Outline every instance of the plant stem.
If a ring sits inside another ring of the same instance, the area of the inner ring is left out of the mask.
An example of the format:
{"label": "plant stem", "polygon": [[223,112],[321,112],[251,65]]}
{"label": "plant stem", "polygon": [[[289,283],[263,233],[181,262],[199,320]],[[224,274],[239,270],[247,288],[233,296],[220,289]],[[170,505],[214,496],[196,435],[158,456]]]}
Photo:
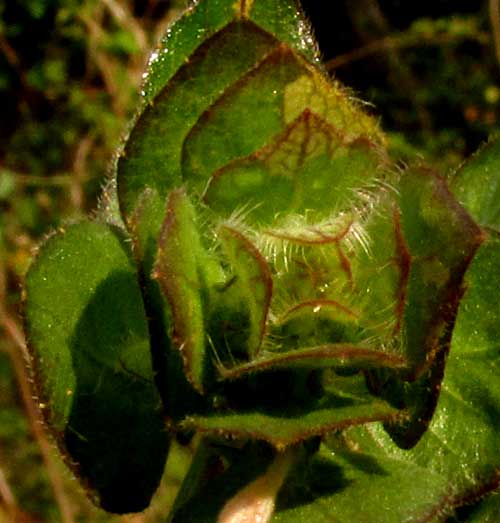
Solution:
{"label": "plant stem", "polygon": [[217,523],[268,523],[274,512],[276,496],[286,477],[294,460],[295,454],[295,448],[278,454],[273,462],[266,471],[266,472],[241,490],[225,504],[218,518]]}

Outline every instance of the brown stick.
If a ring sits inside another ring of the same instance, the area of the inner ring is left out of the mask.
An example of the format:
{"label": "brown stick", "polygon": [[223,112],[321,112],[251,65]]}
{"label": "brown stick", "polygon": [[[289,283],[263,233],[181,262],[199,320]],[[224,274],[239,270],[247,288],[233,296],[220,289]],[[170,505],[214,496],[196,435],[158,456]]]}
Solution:
{"label": "brown stick", "polygon": [[2,33],[0,33],[0,50],[5,57],[6,57],[7,61],[13,68],[18,69],[20,61],[18,56],[15,50],[8,41]]}
{"label": "brown stick", "polygon": [[15,516],[18,510],[15,498],[11,489],[7,481],[7,479],[1,467],[0,469],[0,505],[3,505],[10,520],[15,521]]}
{"label": "brown stick", "polygon": [[87,158],[94,142],[92,137],[88,135],[81,139],[77,147],[73,164],[73,173],[70,191],[70,196],[72,205],[75,209],[82,210],[84,207],[85,200],[84,183],[87,178]]}
{"label": "brown stick", "polygon": [[500,0],[490,0],[489,5],[489,14],[492,33],[496,55],[497,61],[500,67]]}
{"label": "brown stick", "polygon": [[[62,187],[70,185],[73,183],[71,176],[65,174],[46,176],[41,176],[18,173],[13,173],[14,175],[16,184],[19,185],[29,187],[37,186],[46,187]],[[86,182],[86,179],[81,180]]]}
{"label": "brown stick", "polygon": [[[405,34],[395,36],[387,36],[374,41],[331,59],[326,62],[325,66],[328,71],[332,71],[356,61],[363,59],[373,54],[381,52],[385,52],[396,49],[402,49],[416,47],[435,46],[451,44],[462,39],[451,35],[439,35],[423,39],[420,37],[409,36]],[[487,38],[485,33],[479,33],[474,39],[484,46],[487,42]],[[499,64],[500,62],[500,17],[497,22],[498,28]],[[500,0],[490,0],[497,3]]]}
{"label": "brown stick", "polygon": [[148,47],[148,42],[145,31],[143,29],[130,12],[127,6],[120,3],[116,0],[102,0],[102,1],[119,24],[123,27],[130,31],[133,35],[140,50],[144,53]]}

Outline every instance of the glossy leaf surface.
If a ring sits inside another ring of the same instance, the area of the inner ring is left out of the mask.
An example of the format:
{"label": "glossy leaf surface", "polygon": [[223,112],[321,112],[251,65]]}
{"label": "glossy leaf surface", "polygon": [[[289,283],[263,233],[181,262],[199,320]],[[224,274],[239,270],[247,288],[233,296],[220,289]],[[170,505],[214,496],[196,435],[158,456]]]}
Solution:
{"label": "glossy leaf surface", "polygon": [[145,102],[150,102],[159,91],[180,67],[185,59],[192,55],[198,45],[236,19],[248,19],[271,34],[277,39],[286,43],[305,55],[312,61],[319,62],[319,52],[310,27],[296,2],[285,0],[214,0],[209,2],[198,2],[190,7],[183,16],[170,27],[158,48],[151,57],[143,92]]}

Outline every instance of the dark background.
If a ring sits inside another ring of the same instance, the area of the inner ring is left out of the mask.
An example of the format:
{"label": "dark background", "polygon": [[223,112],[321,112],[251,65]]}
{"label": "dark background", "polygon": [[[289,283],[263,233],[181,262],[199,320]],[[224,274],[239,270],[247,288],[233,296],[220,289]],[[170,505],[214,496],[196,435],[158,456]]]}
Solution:
{"label": "dark background", "polygon": [[395,45],[392,49],[381,47],[358,60],[353,59],[331,70],[334,75],[356,91],[362,99],[373,102],[386,130],[404,134],[405,139],[427,153],[441,157],[444,148],[466,156],[473,152],[491,131],[497,119],[496,109],[488,104],[488,88],[497,84],[500,69],[493,52],[488,15],[488,1],[442,0],[413,2],[401,0],[303,0],[302,4],[314,27],[325,61],[392,37]]}

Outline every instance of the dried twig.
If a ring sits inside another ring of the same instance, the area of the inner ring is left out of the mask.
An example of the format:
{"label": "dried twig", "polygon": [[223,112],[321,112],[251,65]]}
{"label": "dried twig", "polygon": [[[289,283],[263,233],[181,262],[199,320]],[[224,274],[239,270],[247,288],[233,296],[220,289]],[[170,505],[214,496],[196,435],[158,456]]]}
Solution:
{"label": "dried twig", "polygon": [[[402,34],[397,36],[388,36],[374,41],[348,52],[338,56],[326,62],[326,68],[330,71],[347,65],[351,63],[365,58],[377,53],[397,49],[401,49],[417,47],[434,46],[444,45],[457,42],[461,37],[445,34],[426,38],[422,38],[420,35],[410,36],[406,34]],[[482,44],[487,44],[487,35],[483,33],[479,33],[475,39]],[[500,44],[500,18],[499,20],[499,46]],[[500,0],[492,0],[497,2]]]}
{"label": "dried twig", "polygon": [[10,44],[8,40],[6,39],[5,35],[0,32],[0,50],[5,57],[10,66],[16,69],[18,69],[20,62],[19,58],[14,48]]}
{"label": "dried twig", "polygon": [[8,516],[12,521],[15,521],[15,516],[18,511],[17,505],[13,494],[6,477],[1,467],[0,469],[0,505],[3,505]]}
{"label": "dried twig", "polygon": [[80,210],[84,208],[85,195],[84,188],[84,181],[88,178],[86,165],[87,163],[87,158],[90,152],[94,142],[91,136],[87,135],[81,139],[77,147],[73,164],[73,175],[71,179],[70,196],[73,207]]}
{"label": "dried twig", "polygon": [[104,31],[94,18],[85,14],[78,15],[88,30],[89,53],[93,61],[96,65],[101,75],[107,91],[110,96],[115,114],[124,117],[125,110],[120,100],[120,87],[117,82],[116,65],[113,60],[108,57],[105,53],[99,50],[99,43],[104,36]]}
{"label": "dried twig", "polygon": [[120,25],[121,25],[132,33],[141,52],[145,52],[148,46],[148,42],[145,31],[128,10],[127,6],[121,4],[116,0],[102,0],[102,1]]}
{"label": "dried twig", "polygon": [[[15,176],[15,181],[17,185],[28,186],[53,187],[65,186],[72,185],[73,181],[69,173],[67,174],[52,175],[49,177],[32,175],[20,173],[13,173]],[[82,182],[86,180],[86,178],[82,178]]]}
{"label": "dried twig", "polygon": [[489,0],[489,14],[492,33],[496,55],[497,61],[500,67],[500,0]]}
{"label": "dried twig", "polygon": [[[356,61],[361,60],[377,53],[384,53],[391,50],[400,49],[408,49],[414,47],[436,46],[443,45],[452,44],[467,38],[473,39],[469,36],[445,34],[433,35],[423,38],[422,35],[410,35],[404,34],[387,36],[374,41],[328,60],[325,65],[328,70],[332,71]],[[486,46],[488,42],[488,35],[484,32],[479,32],[474,38],[474,40]],[[497,19],[498,28],[499,48],[500,46],[500,18]],[[500,0],[492,0],[492,2],[498,3]]]}

